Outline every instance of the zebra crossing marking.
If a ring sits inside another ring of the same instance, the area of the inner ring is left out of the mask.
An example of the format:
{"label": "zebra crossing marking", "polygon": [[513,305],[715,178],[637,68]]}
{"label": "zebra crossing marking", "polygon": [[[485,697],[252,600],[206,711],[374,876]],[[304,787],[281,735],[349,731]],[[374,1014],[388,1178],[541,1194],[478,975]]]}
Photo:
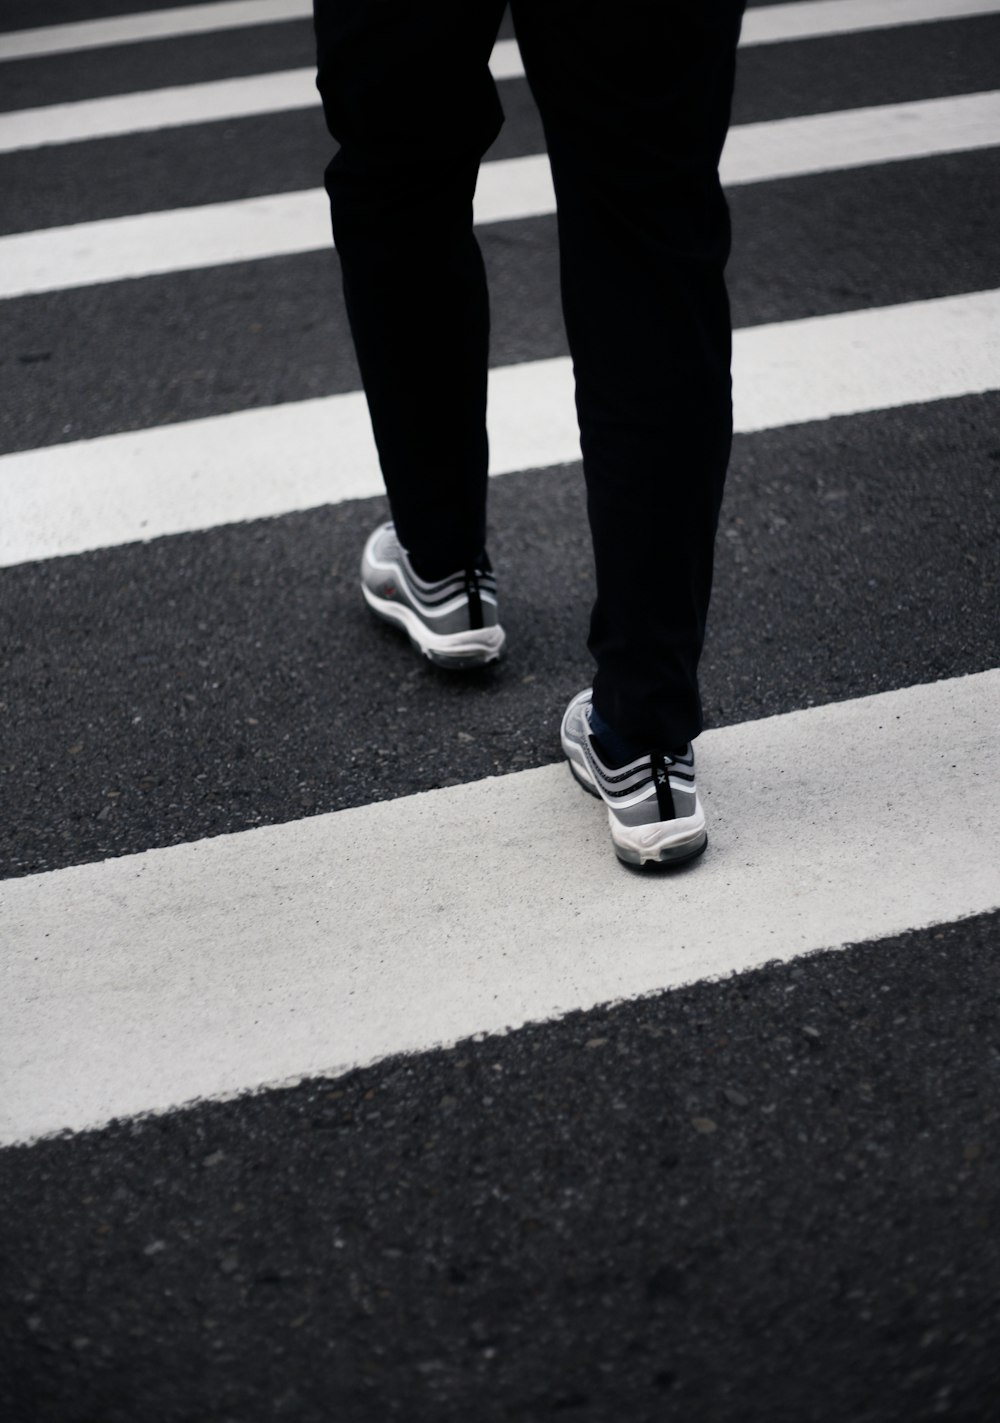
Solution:
{"label": "zebra crossing marking", "polygon": [[[35,108],[14,110],[0,115],[0,153],[142,133],[177,127],[319,107],[315,66],[288,70],[114,95]],[[523,73],[515,41],[499,41],[494,49],[490,67],[495,79],[503,80]]]}
{"label": "zebra crossing marking", "polygon": [[[383,486],[363,392],[352,392],[14,453],[0,457],[0,567],[290,512],[383,493]],[[735,429],[745,432],[990,391],[1000,387],[1000,290],[750,327],[734,333]],[[570,359],[555,358],[497,368],[490,371],[489,422],[492,475],[570,462],[580,458]]]}
{"label": "zebra crossing marking", "polygon": [[135,134],[168,128],[319,107],[314,68],[297,69],[83,100],[31,109],[14,110],[0,116],[0,153]]}
{"label": "zebra crossing marking", "polygon": [[800,0],[794,3],[755,7],[745,11],[740,45],[754,45],[810,39],[941,21],[957,20],[995,13],[1000,7],[1000,0]]}
{"label": "zebra crossing marking", "polygon": [[[0,35],[0,61],[127,44],[310,18],[313,0],[224,0],[214,3],[12,31]],[[1000,8],[1000,0],[802,0],[798,3],[756,7],[746,13],[740,42],[742,46],[765,44],[974,17],[994,13]]]}
{"label": "zebra crossing marking", "polygon": [[164,39],[173,39],[195,34],[310,18],[312,0],[221,0],[210,3],[11,31],[0,36],[0,60],[28,58]]}
{"label": "zebra crossing marking", "polygon": [[[295,69],[95,98],[0,114],[0,153],[154,131],[168,128],[313,108],[319,105],[313,66]],[[523,66],[516,40],[501,40],[495,44],[489,65],[495,80],[502,81],[524,76]],[[810,5],[819,6],[828,0],[810,0]],[[782,11],[796,6],[778,6]],[[839,7],[845,0],[834,0]],[[1000,0],[991,0],[999,8]]]}
{"label": "zebra crossing marking", "polygon": [[[0,1000],[0,1144],[102,1125],[111,1119],[351,1069],[394,1053],[420,1051],[479,1032],[494,1032],[800,955],[969,916],[1000,907],[1000,744],[995,735],[1000,669],[709,731],[698,742],[711,841],[708,854],[693,872],[668,878],[625,874],[610,849],[604,808],[581,793],[561,764],[8,882],[1,886],[4,944]],[[927,813],[928,776],[948,785],[949,820]]]}
{"label": "zebra crossing marking", "polygon": [[[331,242],[327,196],[320,188],[180,209],[126,216],[0,237],[0,298],[11,298],[96,284],[327,249]],[[995,147],[1000,143],[1000,90],[976,94],[733,126],[720,165],[726,187]],[[539,217],[555,213],[555,201],[548,156],[541,154],[483,163],[473,206],[477,225]]]}
{"label": "zebra crossing marking", "polygon": [[[701,741],[703,778],[713,818],[713,852],[693,876],[637,884],[613,862],[599,809],[580,797],[560,766],[6,883],[0,889],[15,952],[5,961],[0,1054],[10,1084],[0,1141],[100,1123],[121,1112],[165,1109],[191,1096],[234,1092],[583,1006],[844,942],[998,907],[997,859],[982,852],[997,841],[995,717],[1000,671],[709,732]],[[7,564],[381,492],[362,394],[350,394],[20,453],[0,460]],[[997,388],[1000,291],[753,328],[736,334],[737,429],[746,431]],[[730,184],[995,145],[1000,135],[996,93],[783,120],[734,128],[723,169]],[[579,458],[568,360],[505,367],[490,375],[495,474]],[[759,43],[860,29],[994,11],[999,5],[934,5],[931,0],[816,0],[749,11],[744,43]],[[476,221],[499,221],[553,211],[546,158],[537,156],[484,167]],[[19,34],[119,44],[128,22],[165,21],[259,23],[269,0],[210,5]],[[125,101],[169,105],[174,95],[301,86],[303,71],[22,112],[16,123],[52,122],[47,143],[60,140],[56,112],[125,114]],[[112,224],[95,223],[2,239],[0,261],[51,238],[53,261],[80,248],[81,270],[98,271],[82,249],[108,239]],[[942,847],[923,808],[929,756],[943,756],[961,818]],[[202,268],[206,260],[207,217],[220,210],[260,217],[244,203],[115,220],[148,244],[148,221],[190,221]],[[311,202],[318,248],[330,242],[321,193],[254,199],[253,203]],[[566,892],[556,915],[550,895],[552,846],[564,836],[581,853],[557,857]],[[496,904],[499,952],[485,964],[478,957],[483,913]],[[476,883],[468,883],[470,823],[488,827]],[[632,914],[637,932],[626,956],[607,952]],[[515,43],[498,45],[495,66],[520,73]],[[664,943],[661,906],[668,893],[675,937]],[[326,470],[332,423],[339,470]],[[567,893],[581,910],[571,926],[564,910]],[[388,912],[373,922],[369,904],[380,896]],[[393,944],[417,944],[412,958],[392,953]],[[295,8],[275,1],[274,20]]]}

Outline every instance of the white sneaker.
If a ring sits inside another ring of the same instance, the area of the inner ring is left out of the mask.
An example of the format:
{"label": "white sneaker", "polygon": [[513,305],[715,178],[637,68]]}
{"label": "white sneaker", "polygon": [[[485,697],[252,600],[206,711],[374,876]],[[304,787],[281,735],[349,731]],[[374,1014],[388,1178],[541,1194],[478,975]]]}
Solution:
{"label": "white sneaker", "polygon": [[675,866],[702,854],[707,844],[706,820],[696,789],[693,747],[688,743],[682,756],[652,751],[621,767],[606,766],[590,728],[591,691],[588,687],[571,701],[562,720],[561,742],[571,770],[582,787],[607,804],[612,843],[620,860],[638,866],[650,862]]}
{"label": "white sneaker", "polygon": [[361,565],[361,586],[366,602],[376,615],[406,631],[414,648],[440,667],[459,669],[478,667],[498,659],[505,645],[505,633],[499,624],[495,578],[486,559],[485,566],[460,570],[442,580],[427,582],[417,577],[390,521],[376,529],[366,542]]}

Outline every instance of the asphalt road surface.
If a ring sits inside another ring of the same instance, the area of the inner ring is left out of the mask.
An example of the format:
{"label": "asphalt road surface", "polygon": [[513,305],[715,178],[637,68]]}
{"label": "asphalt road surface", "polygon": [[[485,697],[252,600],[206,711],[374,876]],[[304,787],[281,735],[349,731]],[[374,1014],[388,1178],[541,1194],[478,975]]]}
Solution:
{"label": "asphalt road surface", "polygon": [[601,814],[559,764],[558,717],[591,673],[584,639],[593,579],[559,305],[554,212],[537,159],[545,145],[507,21],[493,60],[508,123],[484,164],[477,224],[493,293],[491,535],[510,653],[498,668],[460,679],[424,665],[363,607],[355,579],[363,538],[384,514],[319,187],[329,146],[311,89],[311,21],[301,0],[143,7],[114,0],[6,0],[0,35],[0,728],[0,1417],[7,1423],[452,1423],[619,1423],[903,1423],[1000,1418],[1000,178],[1000,0],[810,0],[748,9],[729,151],[737,428],[702,682],[708,722],[699,750],[712,841],[703,861],[669,876],[631,873],[614,860]]}

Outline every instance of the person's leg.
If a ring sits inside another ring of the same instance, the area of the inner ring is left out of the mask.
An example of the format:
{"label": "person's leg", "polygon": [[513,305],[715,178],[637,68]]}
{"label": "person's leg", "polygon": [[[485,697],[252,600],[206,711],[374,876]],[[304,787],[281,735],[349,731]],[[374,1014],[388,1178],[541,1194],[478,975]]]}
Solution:
{"label": "person's leg", "polygon": [[485,273],[472,225],[472,201],[480,157],[498,133],[503,117],[488,66],[504,0],[314,0],[319,88],[329,131],[341,146],[326,171],[335,242],[341,263],[346,304],[398,538],[423,576],[432,579],[474,563],[484,550],[487,466],[485,417],[489,320]]}
{"label": "person's leg", "polygon": [[593,703],[599,718],[635,749],[681,748],[701,730],[702,720],[697,675],[711,585],[714,540],[731,441],[730,320],[723,271],[729,249],[729,220],[717,173],[729,115],[742,0],[615,0],[513,0],[514,18],[528,77],[542,114],[557,196],[564,313],[573,361],[598,586],[589,645],[597,663]]}

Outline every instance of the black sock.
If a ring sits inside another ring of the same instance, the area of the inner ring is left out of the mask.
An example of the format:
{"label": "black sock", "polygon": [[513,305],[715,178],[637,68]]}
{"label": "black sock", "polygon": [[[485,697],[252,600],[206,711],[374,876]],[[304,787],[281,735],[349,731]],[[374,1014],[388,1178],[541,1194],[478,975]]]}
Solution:
{"label": "black sock", "polygon": [[591,730],[600,750],[602,759],[613,769],[626,765],[642,756],[644,752],[621,736],[600,717],[595,707],[591,704],[590,713],[590,724]]}
{"label": "black sock", "polygon": [[[636,760],[649,752],[649,747],[644,749],[622,737],[601,718],[595,707],[591,704],[590,715],[590,727],[601,753],[602,758],[611,769],[619,768]],[[674,758],[684,755],[688,747],[684,746],[665,751],[666,756]]]}

